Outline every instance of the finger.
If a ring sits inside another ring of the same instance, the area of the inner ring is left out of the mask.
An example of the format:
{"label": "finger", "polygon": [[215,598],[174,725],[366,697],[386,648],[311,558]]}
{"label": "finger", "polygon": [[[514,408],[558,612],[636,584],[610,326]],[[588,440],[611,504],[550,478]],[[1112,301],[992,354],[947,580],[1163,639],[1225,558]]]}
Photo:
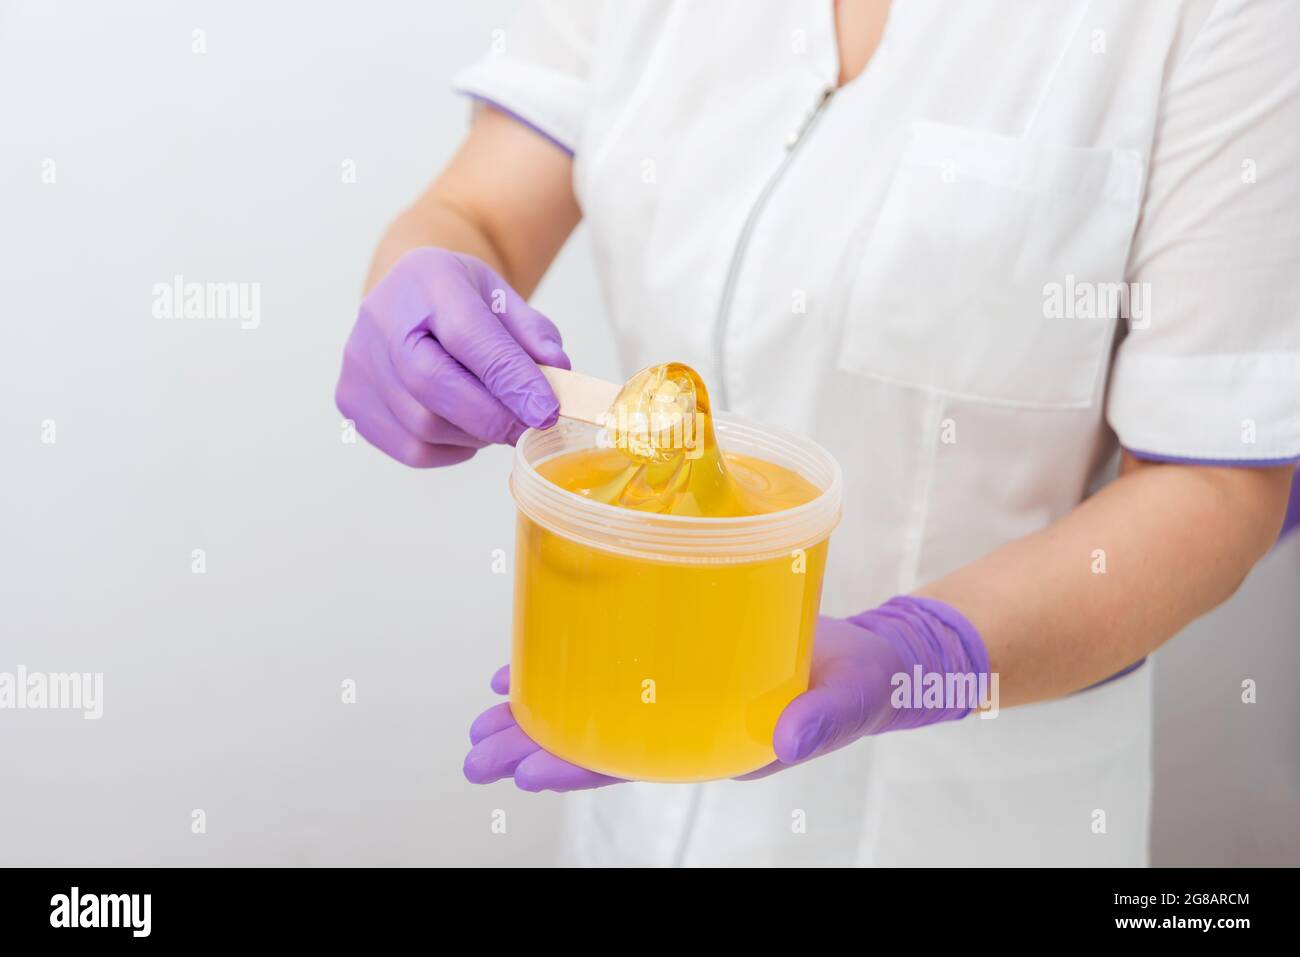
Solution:
{"label": "finger", "polygon": [[786,764],[796,763],[843,747],[865,733],[868,725],[879,712],[881,689],[887,696],[893,667],[879,656],[865,654],[874,638],[870,632],[851,622],[823,618],[819,620],[814,651],[810,690],[791,701],[778,720],[773,739],[774,749],[779,760]]}
{"label": "finger", "polygon": [[516,725],[508,703],[500,703],[490,708],[479,715],[470,726],[470,742],[474,745],[494,734],[498,733]]}
{"label": "finger", "polygon": [[514,778],[516,785],[522,790],[531,792],[550,791],[563,792],[590,789],[621,783],[620,779],[582,768],[540,749],[521,761],[515,769]]}
{"label": "finger", "polygon": [[420,405],[474,437],[490,443],[513,444],[526,428],[511,411],[489,393],[485,385],[455,359],[429,334],[405,338],[390,354],[393,366],[401,383]]}
{"label": "finger", "polygon": [[[442,418],[422,408],[412,399],[405,408],[399,399],[389,406],[395,417],[409,433],[431,444],[449,446],[458,446],[477,450],[486,447],[491,443],[473,436]],[[511,443],[517,440],[517,435],[513,435],[507,439]],[[523,428],[521,424],[518,434],[522,434]]]}
{"label": "finger", "polygon": [[539,750],[539,746],[534,742],[516,725],[488,737],[474,745],[464,761],[463,770],[465,777],[472,783],[481,784],[490,783],[513,775],[518,764],[525,758]]}
{"label": "finger", "polygon": [[569,369],[572,364],[563,349],[562,338],[558,328],[552,321],[529,304],[487,264],[479,262],[478,269],[467,270],[475,280],[481,298],[520,345],[538,363]]}
{"label": "finger", "polygon": [[433,445],[413,435],[402,426],[382,402],[373,398],[359,399],[355,397],[358,387],[341,383],[336,394],[336,403],[341,413],[354,423],[357,432],[369,443],[396,460],[411,467],[428,468],[451,465],[470,459],[475,453],[475,448],[452,445]]}
{"label": "finger", "polygon": [[477,449],[485,447],[489,442],[472,435],[423,406],[402,384],[388,352],[377,342],[370,361],[377,367],[371,377],[374,387],[393,416],[409,433],[430,444],[455,445]]}
{"label": "finger", "polygon": [[457,282],[440,279],[430,298],[429,329],[446,352],[477,377],[491,395],[500,401],[517,419],[535,428],[548,428],[558,418],[559,404],[537,364],[491,310],[472,281]]}
{"label": "finger", "polygon": [[743,781],[747,781],[758,780],[769,776],[790,766],[778,760],[746,774],[737,776],[732,780]]}
{"label": "finger", "polygon": [[846,730],[861,725],[863,710],[860,694],[827,687],[817,687],[795,698],[785,709],[778,720],[773,737],[773,746],[778,759],[785,764],[794,764],[834,749],[846,735]]}
{"label": "finger", "polygon": [[519,305],[511,308],[501,316],[502,323],[537,363],[565,369],[571,369],[571,361],[564,350],[559,330],[550,319],[520,299]]}
{"label": "finger", "polygon": [[510,665],[504,665],[491,677],[491,687],[494,692],[504,695],[509,693]]}

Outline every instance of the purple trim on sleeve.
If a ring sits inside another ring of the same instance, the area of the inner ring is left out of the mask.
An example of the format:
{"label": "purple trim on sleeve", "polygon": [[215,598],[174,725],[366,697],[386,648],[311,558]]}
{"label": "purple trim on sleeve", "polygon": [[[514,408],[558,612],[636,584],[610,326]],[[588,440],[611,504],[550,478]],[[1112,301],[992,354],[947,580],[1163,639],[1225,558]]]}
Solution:
{"label": "purple trim on sleeve", "polygon": [[1198,465],[1224,467],[1253,467],[1258,468],[1300,464],[1300,456],[1287,458],[1267,459],[1206,459],[1166,455],[1129,448],[1125,448],[1129,453],[1142,460],[1160,463]]}
{"label": "purple trim on sleeve", "polygon": [[465,96],[477,103],[489,106],[509,117],[539,135],[571,157],[574,155],[574,150],[532,122],[498,102],[488,97],[463,89],[457,89],[453,91]]}
{"label": "purple trim on sleeve", "polygon": [[1293,482],[1289,506],[1283,523],[1282,532],[1283,536],[1300,526],[1300,472],[1298,470]]}
{"label": "purple trim on sleeve", "polygon": [[1106,678],[1075,693],[1081,693],[1101,687],[1135,671],[1143,665],[1148,660],[1144,657]]}

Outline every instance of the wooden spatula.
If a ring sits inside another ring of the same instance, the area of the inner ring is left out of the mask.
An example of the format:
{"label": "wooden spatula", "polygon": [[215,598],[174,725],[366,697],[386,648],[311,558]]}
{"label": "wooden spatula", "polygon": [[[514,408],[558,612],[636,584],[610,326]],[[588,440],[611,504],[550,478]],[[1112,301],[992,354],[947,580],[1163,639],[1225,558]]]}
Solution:
{"label": "wooden spatula", "polygon": [[621,385],[583,374],[541,364],[540,369],[560,402],[560,416],[600,426],[606,425],[605,417],[621,389]]}

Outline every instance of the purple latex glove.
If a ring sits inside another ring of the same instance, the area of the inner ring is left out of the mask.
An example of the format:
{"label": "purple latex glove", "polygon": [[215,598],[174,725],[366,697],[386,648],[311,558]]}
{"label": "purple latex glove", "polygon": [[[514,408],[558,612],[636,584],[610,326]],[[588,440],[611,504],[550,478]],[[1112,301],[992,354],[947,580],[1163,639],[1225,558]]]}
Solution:
{"label": "purple latex glove", "polygon": [[[970,675],[987,687],[989,668],[987,651],[979,634],[964,616],[942,601],[914,596],[898,596],[879,607],[847,619],[819,618],[809,690],[792,701],[778,718],[773,742],[778,761],[742,777],[741,781],[760,778],[843,747],[864,736],[960,719],[969,714],[978,700],[946,701],[915,708],[910,691],[917,675],[928,676]],[[899,694],[909,706],[895,707],[895,675],[907,675],[906,691]]]}
{"label": "purple latex glove", "polygon": [[[543,750],[525,734],[515,721],[508,703],[501,703],[482,713],[471,725],[470,736],[472,747],[465,760],[463,768],[465,776],[471,783],[486,784],[511,776],[519,788],[526,791],[566,791],[588,789],[619,783],[620,779],[584,769],[563,760]],[[503,666],[491,678],[491,689],[504,696],[509,690],[509,666]]]}
{"label": "purple latex glove", "polygon": [[[987,680],[989,668],[986,649],[974,627],[959,613],[941,601],[913,596],[900,596],[875,609],[848,619],[820,617],[816,634],[809,690],[792,701],[778,718],[773,743],[778,760],[739,779],[753,780],[833,751],[864,736],[962,718],[971,711],[973,702],[939,702],[937,706],[894,708],[894,675],[906,675],[911,683],[919,666],[921,675],[970,675]],[[470,729],[472,747],[464,766],[466,776],[472,783],[487,783],[512,776],[521,789],[567,791],[619,783],[617,779],[579,768],[540,749],[518,726],[504,702],[478,716]],[[491,680],[494,691],[508,693],[509,668],[502,668]]]}
{"label": "purple latex glove", "polygon": [[514,443],[527,427],[545,428],[555,424],[559,404],[538,368],[538,363],[570,368],[556,325],[532,307],[486,264],[468,255],[435,248],[419,248],[406,253],[364,299],[346,346],[342,371],[336,391],[336,405],[370,443],[404,464],[423,468],[453,464],[470,458],[476,450],[492,443]]}

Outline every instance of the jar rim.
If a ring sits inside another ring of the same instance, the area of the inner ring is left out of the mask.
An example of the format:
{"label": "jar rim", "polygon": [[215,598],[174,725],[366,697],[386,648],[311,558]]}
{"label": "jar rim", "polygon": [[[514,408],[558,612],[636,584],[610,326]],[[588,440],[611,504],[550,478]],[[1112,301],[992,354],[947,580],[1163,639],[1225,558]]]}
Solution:
{"label": "jar rim", "polygon": [[740,417],[720,412],[713,417],[719,442],[727,451],[751,455],[791,469],[820,489],[818,496],[793,508],[751,516],[710,517],[669,515],[638,511],[596,501],[557,486],[539,474],[536,467],[554,456],[595,446],[596,427],[564,419],[550,430],[527,430],[516,444],[510,483],[511,494],[523,516],[561,536],[601,550],[653,560],[713,563],[756,561],[787,555],[827,539],[840,518],[843,480],[840,467],[832,455],[816,442],[785,430],[755,423]]}

